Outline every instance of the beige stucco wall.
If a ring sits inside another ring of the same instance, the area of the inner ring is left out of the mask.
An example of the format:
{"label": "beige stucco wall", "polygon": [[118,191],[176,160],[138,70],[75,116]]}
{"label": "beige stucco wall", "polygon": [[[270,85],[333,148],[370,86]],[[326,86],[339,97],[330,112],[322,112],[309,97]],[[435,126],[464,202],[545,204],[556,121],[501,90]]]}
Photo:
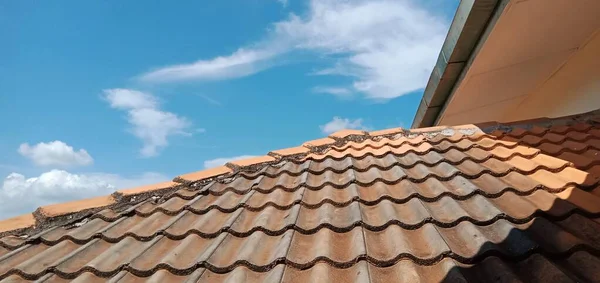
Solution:
{"label": "beige stucco wall", "polygon": [[569,59],[565,64],[544,83],[537,89],[525,98],[518,107],[507,113],[503,118],[504,121],[511,121],[542,117],[557,117],[580,113],[600,109],[600,36],[597,32],[592,39]]}

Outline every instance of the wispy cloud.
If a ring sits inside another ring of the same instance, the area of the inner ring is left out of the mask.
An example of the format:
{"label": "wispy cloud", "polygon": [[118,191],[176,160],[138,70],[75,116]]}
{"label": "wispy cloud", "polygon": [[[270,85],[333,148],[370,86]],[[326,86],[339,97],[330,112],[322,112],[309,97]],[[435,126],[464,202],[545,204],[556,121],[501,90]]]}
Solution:
{"label": "wispy cloud", "polygon": [[227,163],[232,161],[244,159],[256,157],[257,156],[251,155],[240,155],[242,156],[226,157],[217,158],[213,159],[204,161],[204,168],[211,168],[224,165]]}
{"label": "wispy cloud", "polygon": [[370,129],[363,124],[363,119],[358,119],[350,120],[352,119],[338,117],[336,116],[330,121],[323,125],[319,126],[321,130],[324,134],[328,135],[337,131],[345,129],[369,130]]}
{"label": "wispy cloud", "polygon": [[317,86],[312,89],[313,92],[316,93],[330,94],[341,98],[350,98],[353,94],[353,93],[350,89],[343,87],[335,87]]}
{"label": "wispy cloud", "polygon": [[209,103],[213,105],[220,106],[222,105],[221,102],[218,101],[206,95],[197,95],[202,98]]}
{"label": "wispy cloud", "polygon": [[311,0],[308,11],[303,17],[292,13],[286,20],[273,24],[264,38],[229,55],[187,64],[169,66],[152,71],[142,75],[141,80],[149,82],[165,82],[187,80],[229,79],[251,75],[273,66],[276,60],[295,51],[309,51],[322,56],[331,56],[335,62],[331,67],[318,71],[313,74],[326,75],[347,76],[352,78],[352,83],[342,87],[365,94],[369,98],[380,100],[394,98],[424,87],[435,62],[437,55],[445,36],[448,24],[444,19],[435,16],[417,5],[419,1],[357,0]]}
{"label": "wispy cloud", "polygon": [[[104,91],[104,98],[108,101],[112,108],[126,110],[128,114],[128,121],[131,126],[131,132],[144,143],[139,153],[144,157],[149,157],[156,156],[160,150],[168,145],[168,137],[178,135],[189,136],[191,124],[186,118],[170,112],[160,110],[158,100],[151,94],[135,90],[127,89],[108,89]],[[204,129],[196,129],[196,132],[200,132]]]}
{"label": "wispy cloud", "polygon": [[164,67],[144,74],[140,76],[140,80],[147,82],[153,82],[155,83],[194,80],[218,80],[235,78],[247,76],[263,70],[270,66],[270,59],[278,54],[274,50],[262,49],[255,50],[242,48],[228,56],[222,56],[207,60],[200,60],[190,64],[184,64]]}
{"label": "wispy cloud", "polygon": [[93,159],[85,149],[74,150],[73,147],[61,141],[54,141],[46,143],[42,142],[32,146],[27,143],[24,143],[19,146],[18,151],[21,155],[31,160],[35,164],[41,166],[58,166],[62,167],[81,166],[89,165],[93,163]]}

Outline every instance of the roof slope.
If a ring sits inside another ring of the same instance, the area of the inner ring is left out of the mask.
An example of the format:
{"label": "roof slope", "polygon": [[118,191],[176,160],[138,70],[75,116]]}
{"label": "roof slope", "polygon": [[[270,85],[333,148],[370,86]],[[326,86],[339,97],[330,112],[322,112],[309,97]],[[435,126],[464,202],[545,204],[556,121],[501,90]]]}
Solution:
{"label": "roof slope", "polygon": [[509,280],[529,282],[596,281],[600,278],[600,192],[597,187],[600,174],[600,120],[593,114],[552,120],[527,121],[511,125],[488,125],[410,130],[393,129],[375,132],[341,131],[328,138],[308,142],[300,147],[271,152],[268,156],[234,162],[225,166],[180,176],[173,182],[118,192],[108,197],[40,208],[34,213],[0,223],[5,235],[0,240],[0,280],[8,282],[26,280],[95,282],[110,279],[116,282],[164,281],[241,282],[451,282]]}

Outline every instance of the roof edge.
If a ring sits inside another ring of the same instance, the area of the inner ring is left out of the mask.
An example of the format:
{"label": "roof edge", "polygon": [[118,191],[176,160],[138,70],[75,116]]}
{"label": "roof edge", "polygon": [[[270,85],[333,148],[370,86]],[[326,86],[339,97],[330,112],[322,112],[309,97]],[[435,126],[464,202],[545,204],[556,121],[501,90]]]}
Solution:
{"label": "roof edge", "polygon": [[418,108],[413,119],[412,128],[435,126],[458,82],[460,82],[486,39],[509,0],[462,0],[458,7],[451,25],[427,84]]}

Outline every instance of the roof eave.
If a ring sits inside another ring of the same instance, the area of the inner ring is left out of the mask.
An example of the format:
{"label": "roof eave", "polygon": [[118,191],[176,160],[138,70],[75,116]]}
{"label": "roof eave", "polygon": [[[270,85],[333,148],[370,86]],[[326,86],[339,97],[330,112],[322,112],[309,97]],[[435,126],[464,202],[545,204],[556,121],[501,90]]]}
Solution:
{"label": "roof eave", "polygon": [[439,55],[435,66],[431,74],[412,124],[412,128],[430,127],[436,125],[455,87],[471,64],[481,46],[509,1],[510,0],[461,0]]}

